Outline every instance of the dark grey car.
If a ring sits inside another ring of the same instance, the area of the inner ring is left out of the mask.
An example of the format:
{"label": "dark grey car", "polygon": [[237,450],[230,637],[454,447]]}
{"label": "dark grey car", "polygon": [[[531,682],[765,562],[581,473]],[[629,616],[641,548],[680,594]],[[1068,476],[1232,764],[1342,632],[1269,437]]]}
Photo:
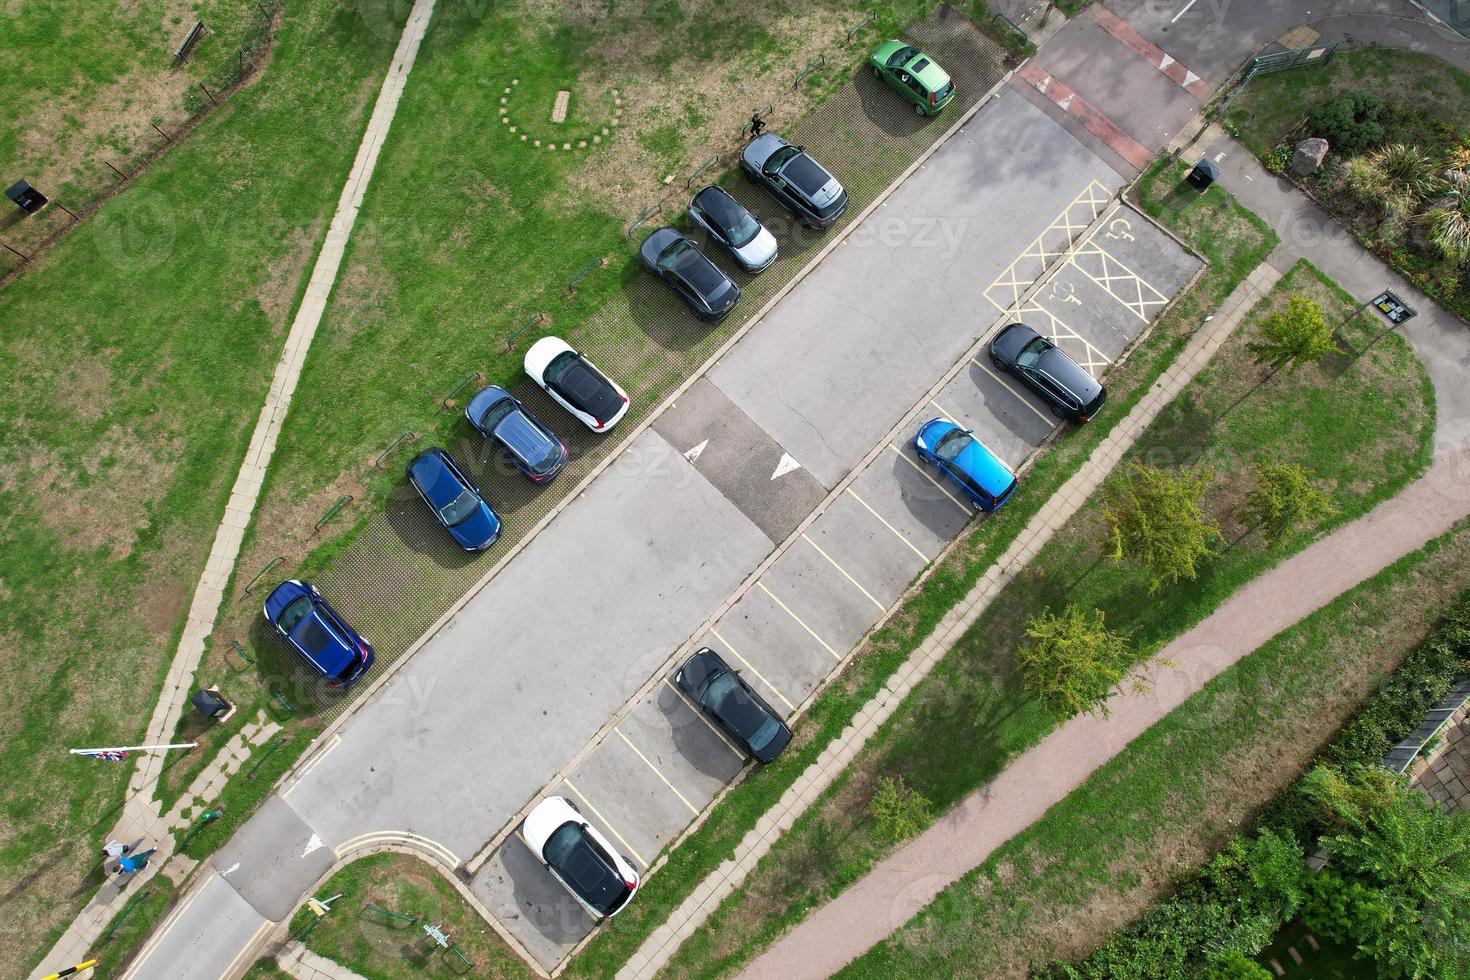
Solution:
{"label": "dark grey car", "polygon": [[641,262],[649,271],[661,279],[684,300],[701,320],[718,321],[728,315],[738,300],[741,291],[728,276],[701,253],[693,241],[672,228],[664,227],[651,232],[644,240],[639,253]]}
{"label": "dark grey car", "polygon": [[746,145],[741,156],[741,168],[749,178],[763,186],[786,207],[801,224],[818,229],[828,229],[843,215],[848,202],[848,196],[841,183],[805,151],[804,147],[792,145],[775,133],[764,133]]}
{"label": "dark grey car", "polygon": [[991,361],[999,369],[1015,377],[1044,400],[1056,415],[1080,423],[1090,420],[1103,407],[1106,397],[1106,388],[1052,342],[1025,324],[1017,322],[1004,327],[989,344]]}
{"label": "dark grey car", "polygon": [[704,714],[746,753],[761,763],[771,762],[790,743],[791,733],[780,717],[715,651],[706,647],[698,650],[688,658],[675,676],[676,684]]}
{"label": "dark grey car", "polygon": [[755,274],[770,266],[776,260],[778,248],[777,241],[770,231],[763,227],[756,216],[722,188],[711,184],[695,194],[688,207],[689,217],[700,227],[735,260],[746,273]]}

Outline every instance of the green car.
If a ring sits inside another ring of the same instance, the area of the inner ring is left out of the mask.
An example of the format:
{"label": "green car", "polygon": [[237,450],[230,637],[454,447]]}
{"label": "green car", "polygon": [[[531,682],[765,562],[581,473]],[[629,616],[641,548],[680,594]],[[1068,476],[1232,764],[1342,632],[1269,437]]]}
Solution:
{"label": "green car", "polygon": [[931,58],[919,49],[895,39],[885,42],[872,53],[869,60],[873,74],[884,81],[912,104],[918,115],[935,115],[954,99],[955,88],[948,74]]}

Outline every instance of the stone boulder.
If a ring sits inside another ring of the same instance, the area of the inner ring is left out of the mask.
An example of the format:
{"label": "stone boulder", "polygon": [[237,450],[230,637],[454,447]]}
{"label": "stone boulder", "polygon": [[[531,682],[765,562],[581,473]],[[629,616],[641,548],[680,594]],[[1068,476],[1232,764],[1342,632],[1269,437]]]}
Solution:
{"label": "stone boulder", "polygon": [[1293,153],[1291,162],[1293,171],[1299,176],[1306,176],[1315,172],[1321,167],[1330,148],[1328,141],[1321,138],[1309,138],[1298,144]]}

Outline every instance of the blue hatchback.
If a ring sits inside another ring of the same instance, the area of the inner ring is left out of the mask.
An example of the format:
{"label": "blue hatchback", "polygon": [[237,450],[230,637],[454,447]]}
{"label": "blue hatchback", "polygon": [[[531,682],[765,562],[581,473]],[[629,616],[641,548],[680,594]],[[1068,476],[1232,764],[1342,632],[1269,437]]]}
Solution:
{"label": "blue hatchback", "polygon": [[374,651],[326,602],[319,592],[306,581],[289,580],[279,585],[264,602],[264,615],[285,641],[334,687],[348,687],[360,679],[375,661]]}
{"label": "blue hatchback", "polygon": [[970,431],[942,418],[934,418],[921,425],[914,439],[914,446],[921,459],[934,465],[951,480],[983,511],[992,512],[1004,504],[1017,489],[1018,481],[1013,471],[989,449],[973,437]]}
{"label": "blue hatchback", "polygon": [[526,476],[534,482],[544,482],[553,478],[565,465],[568,455],[564,444],[516,398],[500,387],[488,386],[477,393],[466,406],[466,416],[469,422]]}
{"label": "blue hatchback", "polygon": [[496,541],[502,528],[499,518],[484,500],[478,489],[443,449],[436,447],[423,451],[411,461],[407,469],[409,480],[439,522],[463,549],[474,552],[486,549]]}

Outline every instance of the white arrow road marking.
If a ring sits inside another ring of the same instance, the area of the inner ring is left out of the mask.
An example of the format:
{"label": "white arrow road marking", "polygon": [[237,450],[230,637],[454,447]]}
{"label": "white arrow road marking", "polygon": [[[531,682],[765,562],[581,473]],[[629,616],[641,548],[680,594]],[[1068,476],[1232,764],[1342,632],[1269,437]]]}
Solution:
{"label": "white arrow road marking", "polygon": [[237,862],[230,867],[220,872],[221,876],[227,875],[239,869],[241,863]]}
{"label": "white arrow road marking", "polygon": [[685,453],[684,456],[689,463],[694,464],[707,446],[710,439],[706,439]]}
{"label": "white arrow road marking", "polygon": [[1170,55],[1166,53],[1163,53],[1158,69],[1162,71],[1175,62],[1175,59]]}
{"label": "white arrow road marking", "polygon": [[1184,80],[1183,85],[1187,87],[1200,80],[1200,77],[1191,71],[1186,70],[1185,80]]}
{"label": "white arrow road marking", "polygon": [[310,838],[301,856],[304,858],[311,853],[325,846],[324,842],[317,834],[313,833]]}
{"label": "white arrow road marking", "polygon": [[788,473],[801,468],[800,464],[788,454],[783,452],[782,456],[770,478],[772,481]]}

